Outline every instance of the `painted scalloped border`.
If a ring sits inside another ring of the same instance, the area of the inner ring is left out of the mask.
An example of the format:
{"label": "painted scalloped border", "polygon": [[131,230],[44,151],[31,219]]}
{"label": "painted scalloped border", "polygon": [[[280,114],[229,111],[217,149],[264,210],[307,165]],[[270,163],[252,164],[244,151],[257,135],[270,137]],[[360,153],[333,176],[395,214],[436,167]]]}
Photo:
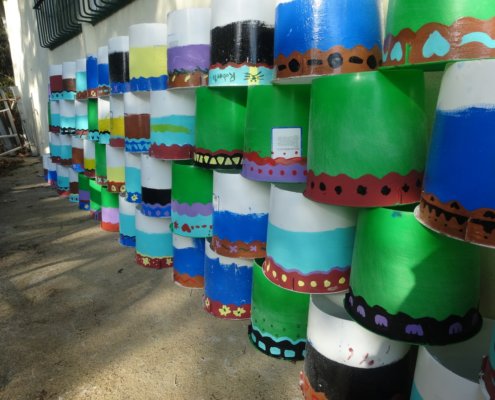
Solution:
{"label": "painted scalloped border", "polygon": [[388,313],[385,309],[377,305],[373,306],[368,305],[363,297],[353,295],[352,287],[345,297],[344,304],[345,308],[354,320],[371,331],[391,339],[395,340],[424,345],[444,345],[456,343],[466,340],[478,333],[482,325],[482,318],[477,309],[473,308],[469,309],[464,316],[457,316],[453,315],[441,321],[439,321],[431,317],[413,318],[402,312],[392,315]]}
{"label": "painted scalloped border", "polygon": [[[434,21],[421,26],[418,30],[414,31],[409,28],[402,29],[397,35],[387,34],[384,41],[383,50],[383,67],[389,67],[419,65],[423,65],[467,59],[491,58],[495,56],[495,49],[487,46],[478,40],[469,40],[465,42],[465,37],[471,34],[484,33],[491,39],[495,33],[495,17],[487,20],[470,17],[461,17],[449,26]],[[438,40],[449,47],[440,52],[430,49],[431,56],[427,57],[424,52],[426,44],[431,40]],[[464,33],[462,28],[470,25],[475,26],[474,30]]]}
{"label": "painted scalloped border", "polygon": [[352,178],[344,174],[333,176],[323,173],[317,175],[311,170],[309,170],[306,188],[303,195],[314,201],[328,204],[355,207],[377,207],[390,206],[398,204],[404,204],[417,203],[420,199],[423,175],[423,172],[412,170],[406,175],[402,175],[395,172],[391,172],[383,177],[379,178],[369,173],[358,178]]}
{"label": "painted scalloped border", "polygon": [[150,146],[149,151],[150,156],[158,159],[169,160],[187,160],[192,158],[193,150],[193,144],[181,145],[168,145],[151,142]]}
{"label": "painted scalloped border", "polygon": [[134,248],[136,244],[136,238],[135,236],[131,236],[125,235],[121,233],[119,236],[119,242],[122,246],[126,247],[130,247]]}
{"label": "painted scalloped border", "polygon": [[158,204],[151,204],[143,202],[142,203],[142,208],[141,210],[142,214],[150,217],[161,218],[167,218],[171,217],[171,205],[170,203],[166,205]]}
{"label": "painted scalloped border", "polygon": [[262,158],[257,155],[257,153],[244,153],[243,158],[241,175],[248,179],[259,181],[278,182],[301,183],[305,183],[307,179],[307,159],[299,157],[290,159],[278,158],[274,159],[270,158]]}
{"label": "painted scalloped border", "polygon": [[305,339],[301,339],[295,344],[286,339],[282,340],[275,340],[266,334],[264,334],[257,328],[250,324],[248,328],[248,336],[251,341],[260,351],[269,356],[276,358],[294,361],[304,360],[305,354],[305,348],[307,340]]}
{"label": "painted scalloped border", "polygon": [[222,150],[212,151],[201,148],[194,148],[193,160],[195,165],[203,168],[234,169],[238,169],[242,168],[243,151],[240,149],[236,149],[231,151],[220,149]]}
{"label": "painted scalloped border", "polygon": [[457,239],[483,246],[491,247],[495,247],[495,209],[490,208],[486,208],[469,211],[463,207],[461,202],[457,201],[440,202],[437,197],[430,193],[423,193],[417,210],[416,217],[423,225],[436,232]]}

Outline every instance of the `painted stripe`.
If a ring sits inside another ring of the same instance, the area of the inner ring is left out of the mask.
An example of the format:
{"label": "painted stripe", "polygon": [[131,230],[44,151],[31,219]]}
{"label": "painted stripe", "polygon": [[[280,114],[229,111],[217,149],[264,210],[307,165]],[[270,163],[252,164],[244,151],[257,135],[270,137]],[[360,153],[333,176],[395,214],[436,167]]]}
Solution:
{"label": "painted stripe", "polygon": [[253,67],[244,65],[239,67],[228,66],[223,68],[213,68],[209,70],[209,79],[208,77],[209,86],[251,86],[263,84],[271,84],[271,83],[275,77],[275,69],[260,66],[258,67]]}
{"label": "painted stripe", "polygon": [[495,40],[490,37],[491,36],[484,32],[472,32],[467,34],[462,38],[461,42],[461,46],[466,44],[473,43],[480,43],[491,49],[495,49]]}
{"label": "painted stripe", "polygon": [[119,216],[120,220],[120,233],[127,236],[136,236],[135,221],[135,216],[133,215],[127,215],[122,213],[121,212]]}
{"label": "painted stripe", "polygon": [[495,208],[495,185],[491,184],[495,163],[492,151],[495,147],[495,135],[492,129],[495,125],[495,109],[472,108],[462,111],[448,113],[438,111],[431,142],[424,183],[424,191],[436,195],[441,202],[459,201],[467,210],[471,211],[481,208]]}
{"label": "painted stripe", "polygon": [[119,215],[118,208],[102,207],[102,221],[107,223],[114,224],[119,224]]}
{"label": "painted stripe", "polygon": [[294,51],[304,53],[311,49],[318,49],[326,51],[335,46],[341,45],[348,49],[361,45],[371,50],[375,45],[381,47],[380,17],[378,4],[376,0],[345,1],[319,1],[295,0],[290,2],[279,4],[276,9],[275,52],[275,56],[282,54],[287,57]]}
{"label": "painted stripe", "polygon": [[442,83],[439,95],[437,110],[446,111],[457,111],[469,108],[495,108],[495,80],[491,79],[495,68],[495,60],[485,59],[487,60],[479,60],[454,63],[447,67],[442,79]]}
{"label": "painted stripe", "polygon": [[125,182],[126,188],[128,192],[132,192],[141,193],[141,170],[136,168],[126,167],[125,170]]}
{"label": "painted stripe", "polygon": [[203,238],[212,236],[212,216],[203,216],[199,215],[191,217],[186,215],[178,215],[172,211],[172,222],[174,225],[174,231],[178,234],[190,237]]}
{"label": "painted stripe", "polygon": [[268,224],[267,251],[267,255],[273,258],[276,263],[289,270],[295,270],[305,274],[313,272],[324,272],[329,271],[334,267],[347,267],[351,264],[355,232],[355,227],[335,229],[331,231],[317,232],[292,232],[283,230],[271,224]]}
{"label": "painted stripe", "polygon": [[181,274],[185,274],[186,273],[192,277],[197,276],[204,276],[205,248],[205,243],[204,239],[197,239],[193,242],[195,243],[195,247],[180,249],[174,247],[174,269]]}
{"label": "painted stripe", "polygon": [[257,241],[265,242],[267,235],[268,214],[253,214],[243,215],[232,213],[227,211],[213,212],[213,231],[214,235],[221,239],[225,239],[233,242],[240,241],[248,243],[250,242]]}
{"label": "painted stripe", "polygon": [[168,48],[168,71],[171,72],[175,70],[179,71],[183,70],[187,71],[204,70],[208,70],[210,63],[210,45],[206,44],[193,44],[191,45],[181,46],[170,48]]}
{"label": "painted stripe", "polygon": [[213,300],[228,304],[242,305],[251,303],[252,267],[240,267],[235,264],[224,265],[220,263],[219,259],[212,259],[205,257],[205,269],[204,273],[205,279],[205,295]]}
{"label": "painted stripe", "polygon": [[161,257],[172,256],[173,252],[172,241],[172,234],[170,233],[156,234],[158,233],[147,233],[137,230],[136,233],[136,250],[143,254],[152,257]]}

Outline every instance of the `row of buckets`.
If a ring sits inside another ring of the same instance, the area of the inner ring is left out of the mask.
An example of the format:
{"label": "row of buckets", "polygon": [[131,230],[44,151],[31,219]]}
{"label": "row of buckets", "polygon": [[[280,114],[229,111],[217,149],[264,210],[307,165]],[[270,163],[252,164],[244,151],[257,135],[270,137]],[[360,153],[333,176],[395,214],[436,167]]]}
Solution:
{"label": "row of buckets", "polygon": [[[486,319],[480,333],[459,343],[445,346],[414,346],[397,330],[371,332],[363,319],[359,321],[366,329],[352,319],[370,310],[356,305],[354,315],[348,306],[362,298],[348,291],[349,274],[340,272],[331,279],[316,276],[303,282],[300,278],[310,266],[316,253],[333,254],[353,251],[353,241],[370,236],[383,221],[405,224],[401,229],[415,227],[426,233],[408,210],[372,209],[359,213],[355,210],[321,205],[302,196],[303,187],[284,184],[275,185],[247,180],[234,171],[213,172],[195,167],[188,162],[160,163],[170,168],[171,186],[168,203],[160,205],[160,197],[150,197],[144,185],[139,192],[112,193],[84,173],[75,173],[72,168],[53,163],[48,154],[43,159],[46,179],[60,194],[79,204],[79,208],[90,212],[106,231],[119,232],[119,241],[123,246],[136,247],[136,261],[140,266],[150,268],[173,268],[173,280],[179,285],[190,288],[204,288],[203,307],[210,314],[223,319],[252,319],[247,333],[250,341],[265,355],[288,360],[305,360],[299,381],[305,398],[371,399],[403,398],[428,399],[438,395],[446,399],[482,399],[481,392],[488,396],[493,379],[495,328],[493,321]],[[475,247],[439,237],[437,257],[453,251],[453,257],[447,257],[446,268],[455,268],[470,258],[469,249]],[[386,256],[386,243],[375,239],[376,251],[371,251],[366,243],[354,252],[353,268],[360,270],[359,266]],[[191,187],[207,194],[195,206],[203,220],[197,224],[192,219],[187,194]],[[448,335],[434,336],[426,320],[421,340],[448,344]],[[342,238],[334,248],[329,247],[328,232],[338,232]],[[132,155],[145,160],[141,165],[156,162],[146,155]],[[484,371],[482,385],[477,382],[483,361]],[[383,292],[382,304],[387,303],[390,288]],[[379,326],[387,326],[385,311]],[[352,289],[368,290],[356,282]],[[358,225],[365,220],[369,233]],[[395,238],[394,247],[402,245],[400,238]],[[143,202],[132,204],[132,195]],[[392,223],[389,228],[392,237],[396,231]],[[423,313],[432,308],[426,302]],[[328,236],[318,238],[318,230]],[[287,256],[290,247],[298,249]],[[409,236],[407,245],[415,247]],[[473,275],[472,268],[463,278]],[[472,312],[471,319],[480,322]],[[430,239],[422,236],[418,242]],[[356,224],[358,236],[354,239]],[[343,234],[347,228],[352,234]],[[432,274],[424,270],[425,277]]]}

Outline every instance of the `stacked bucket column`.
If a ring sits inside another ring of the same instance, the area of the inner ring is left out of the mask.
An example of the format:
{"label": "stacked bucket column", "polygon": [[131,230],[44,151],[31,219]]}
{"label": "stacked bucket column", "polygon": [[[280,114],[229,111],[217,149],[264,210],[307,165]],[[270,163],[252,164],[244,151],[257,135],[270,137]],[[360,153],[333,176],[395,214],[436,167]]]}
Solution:
{"label": "stacked bucket column", "polygon": [[[418,71],[395,71],[388,73],[370,71],[337,75],[315,79],[312,83],[308,156],[308,179],[304,193],[309,199],[334,206],[357,207],[382,207],[418,202],[426,150],[425,114],[423,108],[424,84],[422,73]],[[370,398],[381,398],[379,381],[387,380],[388,371],[376,365],[361,364],[352,368],[337,360],[338,368],[331,368],[333,375],[327,375],[328,387],[333,398],[360,398],[359,392],[347,397],[346,387],[338,387],[334,381],[336,374],[349,377],[357,373],[370,379],[369,391],[377,393]],[[304,372],[330,367],[334,360],[316,352],[308,352]],[[306,384],[302,386],[306,395],[317,389],[322,375],[309,375]],[[352,282],[360,273],[356,268],[356,241],[350,271],[350,287],[353,288]],[[372,95],[374,100],[365,107],[355,108],[357,99],[367,98],[367,93]],[[369,275],[368,288],[377,293],[385,290]],[[393,371],[401,375],[395,379],[406,383],[410,373],[407,368]],[[367,258],[365,269],[375,276],[376,264]],[[405,229],[403,233],[409,243],[412,239],[412,233]],[[358,315],[371,316],[359,306]],[[407,385],[403,385],[400,393],[408,395]],[[376,228],[383,232],[389,229],[385,224]],[[367,239],[379,233],[368,230]],[[387,124],[383,124],[382,115],[388,115]],[[361,210],[359,220],[361,222],[365,210]],[[326,361],[322,363],[321,357],[327,357]],[[328,90],[335,95],[329,97]],[[386,263],[393,266],[393,260]],[[353,299],[349,293],[346,298]],[[401,338],[388,336],[396,340]],[[312,345],[310,339],[308,349]],[[392,297],[388,291],[386,295]]]}
{"label": "stacked bucket column", "polygon": [[[139,209],[140,214],[139,218],[141,223],[137,229],[136,254],[136,260],[141,266],[148,267],[145,260],[149,259],[153,268],[165,268],[173,266],[173,254],[171,224],[171,200],[172,174],[171,163],[166,161],[155,159],[146,154],[141,154],[141,180],[142,202]],[[145,242],[141,240],[141,237],[148,237],[148,241],[153,240],[153,248],[149,247]],[[149,232],[147,223],[156,228],[158,232]],[[156,233],[156,235],[148,235],[152,233]]]}
{"label": "stacked bucket column", "polygon": [[[210,32],[211,44],[208,88],[198,88],[196,103],[197,133],[193,160],[197,167],[213,170],[213,237],[206,244],[204,304],[206,311],[220,318],[237,319],[250,318],[253,259],[264,256],[266,243],[266,229],[269,198],[269,188],[268,184],[250,182],[240,175],[243,151],[247,93],[247,85],[270,84],[273,73],[273,21],[274,3],[270,1],[249,3],[244,1],[230,2],[219,0],[212,2],[211,27]],[[230,40],[233,36],[239,40]]]}
{"label": "stacked bucket column", "polygon": [[[243,129],[245,116],[246,96],[245,88],[209,88],[205,87],[196,89],[196,141],[194,151],[194,164],[196,168],[213,169],[213,222],[220,212],[219,205],[231,195],[231,203],[237,202],[232,197],[247,199],[252,196],[258,196],[258,193],[247,193],[240,180],[243,179],[238,172],[242,158]],[[213,245],[212,238],[206,240],[206,252],[204,262],[204,289],[203,304],[206,311],[217,318],[232,319],[244,319],[250,317],[251,306],[252,260],[245,258],[236,258],[242,255],[233,253],[221,255]],[[241,235],[245,234],[246,227],[242,223],[237,225],[237,232]],[[233,187],[220,183],[224,178],[235,182]],[[214,19],[218,6],[213,4],[212,17]],[[212,45],[211,54],[215,52]],[[218,114],[218,118],[211,117]]]}
{"label": "stacked bucket column", "polygon": [[48,117],[49,123],[49,130],[48,134],[49,138],[50,165],[49,165],[51,173],[48,181],[52,187],[57,188],[57,167],[61,161],[61,150],[60,127],[61,123],[60,114],[60,103],[59,101],[62,97],[63,86],[62,77],[62,64],[57,64],[55,65],[50,65],[48,73],[49,77],[49,113]]}
{"label": "stacked bucket column", "polygon": [[72,137],[72,167],[76,173],[84,173],[84,141],[86,140],[88,133],[88,117],[87,94],[87,83],[86,62],[86,58],[82,58],[77,60],[76,61],[76,89],[75,112],[75,133]]}
{"label": "stacked bucket column", "polygon": [[[426,229],[422,236],[430,235],[430,249],[437,243],[447,243],[456,250],[443,251],[438,262],[431,262],[437,275],[421,276],[421,267],[434,260],[436,254],[433,250],[420,262],[415,265],[415,281],[411,293],[421,294],[421,299],[427,299],[425,287],[435,293],[434,300],[429,302],[428,311],[435,314],[431,320],[417,323],[425,338],[436,333],[436,341],[421,343],[448,344],[444,347],[420,347],[414,382],[412,399],[438,398],[443,399],[477,399],[486,394],[486,386],[478,385],[479,362],[488,347],[491,321],[485,318],[480,333],[481,317],[478,311],[481,284],[485,279],[484,257],[479,258],[480,248],[453,239],[493,248],[493,210],[491,186],[484,184],[484,172],[493,167],[490,132],[493,121],[493,81],[489,76],[494,64],[492,60],[484,60],[494,57],[492,38],[495,32],[494,5],[487,0],[474,3],[464,0],[449,2],[439,0],[425,6],[409,1],[389,1],[389,6],[383,55],[384,68],[423,69],[427,78],[430,71],[443,71],[435,118],[426,165],[420,203],[415,209],[416,225],[415,230]],[[448,269],[443,269],[442,263],[451,258]],[[414,296],[410,294],[402,306],[407,306]],[[442,304],[443,299],[450,297],[450,302]],[[438,284],[441,290],[431,289]],[[435,325],[438,330],[433,330],[429,324]],[[413,310],[420,316],[420,308]],[[383,302],[388,308],[392,304]]]}
{"label": "stacked bucket column", "polygon": [[128,36],[118,36],[112,38],[108,41],[109,75],[109,80],[111,89],[111,93],[108,99],[108,119],[105,124],[109,134],[106,149],[107,177],[107,187],[109,192],[113,194],[119,194],[125,192],[125,165],[124,142],[125,137],[124,118],[124,106],[123,95],[130,89],[129,80],[129,40]]}
{"label": "stacked bucket column", "polygon": [[267,218],[269,189],[266,184],[250,182],[245,179],[236,171],[215,171],[213,182],[213,240],[206,243],[204,307],[206,311],[219,318],[232,319],[242,319],[249,318],[251,312],[252,258],[263,256],[266,239],[266,224]]}
{"label": "stacked bucket column", "polygon": [[142,199],[141,190],[141,175],[140,154],[136,153],[124,152],[124,160],[125,164],[124,168],[125,184],[125,191],[120,195],[119,204],[119,211],[122,222],[120,226],[120,243],[125,246],[135,247],[136,241],[136,206],[140,204]]}
{"label": "stacked bucket column", "polygon": [[[289,194],[293,190],[303,191],[300,183],[306,181],[306,165],[309,101],[309,89],[308,85],[276,87],[269,85],[248,87],[244,151],[242,165],[242,176],[258,184],[268,185],[277,182],[286,182],[285,189]],[[257,348],[268,356],[290,360],[303,360],[305,352],[309,297],[308,293],[295,293],[292,289],[299,279],[295,280],[275,268],[275,263],[270,257],[270,247],[277,248],[284,258],[288,252],[291,259],[296,254],[305,257],[298,251],[302,246],[294,248],[295,241],[290,241],[285,250],[281,249],[280,237],[274,237],[273,226],[273,216],[278,212],[289,225],[293,220],[298,210],[287,211],[295,205],[276,195],[277,186],[271,185],[266,244],[266,258],[256,259],[253,268],[252,308],[251,323],[248,330],[250,340]],[[306,221],[302,224],[312,225],[310,221]],[[301,267],[296,260],[297,267]]]}
{"label": "stacked bucket column", "polygon": [[135,247],[135,223],[136,203],[127,199],[125,191],[125,171],[126,167],[125,146],[124,95],[130,91],[129,62],[129,36],[117,36],[109,39],[108,44],[109,75],[110,93],[108,105],[108,130],[109,136],[106,148],[107,178],[107,188],[115,202],[118,202],[119,224],[119,243],[126,247]]}
{"label": "stacked bucket column", "polygon": [[[173,267],[173,253],[171,223],[171,188],[172,171],[170,162],[149,157],[150,137],[151,92],[162,91],[167,88],[167,25],[160,23],[146,23],[129,26],[129,83],[123,96],[124,102],[124,119],[126,172],[125,176],[127,195],[126,201],[140,203],[135,210],[136,261],[139,265],[157,269]],[[140,159],[138,167],[136,160]]]}
{"label": "stacked bucket column", "polygon": [[212,171],[196,167],[189,161],[175,161],[172,167],[172,220],[174,236],[174,281],[181,286],[188,287],[202,288],[204,284],[204,277],[205,239],[210,238],[212,234],[212,224],[213,206],[212,202],[213,184]]}
{"label": "stacked bucket column", "polygon": [[210,60],[210,32],[211,8],[190,8],[171,12],[167,17],[168,33],[168,53],[169,89],[153,92],[151,96],[151,141],[150,156],[164,160],[174,160],[172,168],[172,215],[174,262],[174,282],[180,286],[192,288],[203,288],[204,282],[205,238],[210,238],[212,230],[212,189],[213,183],[212,172],[194,166],[191,160],[196,142],[196,88],[207,83]]}
{"label": "stacked bucket column", "polygon": [[[422,73],[417,71],[384,73],[369,71],[334,75],[315,79],[312,83],[308,153],[308,178],[304,195],[311,200],[327,204],[337,211],[338,207],[382,207],[418,202],[426,149],[425,115],[423,107],[424,85]],[[360,399],[364,394],[361,388],[366,387],[366,396],[375,399],[390,398],[409,395],[411,372],[409,361],[405,356],[409,347],[404,345],[403,352],[386,354],[372,350],[374,346],[385,349],[394,342],[375,335],[366,334],[355,343],[352,338],[364,330],[346,316],[348,333],[338,334],[346,344],[341,346],[347,354],[338,357],[323,347],[309,328],[307,351],[301,386],[306,398],[321,395],[334,399]],[[392,298],[391,292],[377,285],[376,263],[366,258],[367,284],[371,291]],[[367,210],[359,210],[357,236],[354,242],[354,253],[350,259],[350,289],[361,270],[357,264],[356,251],[360,225]],[[341,298],[337,307],[321,307],[320,311],[330,320],[342,318],[345,314]],[[355,301],[353,310],[359,309],[352,317],[359,323],[357,316],[374,317]],[[366,232],[367,240],[389,229],[385,224]],[[327,279],[327,285],[341,284],[348,290],[349,276],[343,276],[337,280]],[[356,107],[358,99],[368,98],[368,93],[374,100],[364,107]],[[403,235],[411,243],[412,233],[404,228]],[[317,295],[312,295],[313,304],[325,301]],[[395,243],[397,232],[389,237],[392,248]],[[342,236],[334,236],[329,243],[337,244]],[[375,323],[387,325],[387,321],[383,322],[379,314]],[[333,234],[343,235],[345,231],[337,228]],[[353,302],[352,292],[345,295],[349,302]],[[389,256],[386,265],[395,266]],[[382,115],[390,116],[385,125]],[[348,212],[353,211],[357,215],[358,209],[347,208]],[[401,339],[396,336],[387,336],[393,340]],[[392,282],[392,286],[400,286],[400,282]],[[346,302],[347,312],[352,311]],[[392,218],[393,210],[387,210]],[[346,247],[336,246],[341,251]],[[385,360],[378,359],[383,354]]]}
{"label": "stacked bucket column", "polygon": [[[95,145],[96,165],[96,182],[102,186],[101,193],[102,206],[101,221],[101,228],[106,231],[113,232],[119,232],[119,200],[120,186],[123,182],[124,162],[124,156],[108,150],[111,135],[110,130],[110,95],[111,91],[110,80],[109,46],[103,46],[98,48],[98,98],[97,107],[98,129],[98,141]],[[112,184],[109,185],[109,166],[112,180]]]}
{"label": "stacked bucket column", "polygon": [[62,89],[62,65],[50,65],[48,73],[49,75],[49,89],[48,110],[49,129],[48,133],[49,151],[49,156],[50,160],[47,165],[49,171],[48,182],[52,187],[56,187],[56,166],[60,161],[60,115],[59,94]]}
{"label": "stacked bucket column", "polygon": [[[88,88],[86,66],[87,61],[86,57],[76,60],[76,96],[75,105],[76,131],[72,138],[72,168],[77,174],[78,203],[79,209],[86,211],[90,211],[90,203],[89,178],[86,174],[85,165],[85,159],[84,148],[87,147],[88,121],[87,88]],[[88,170],[95,169],[90,165],[92,160],[88,159]]]}
{"label": "stacked bucket column", "polygon": [[76,62],[72,61],[67,61],[62,64],[62,97],[59,102],[60,108],[60,165],[57,173],[59,194],[67,195],[70,202],[78,203],[78,182],[77,175],[72,168],[72,139],[76,134],[76,117],[75,113],[76,83]]}
{"label": "stacked bucket column", "polygon": [[55,65],[50,65],[48,73],[49,75],[49,113],[48,117],[49,121],[49,141],[50,157],[52,164],[52,179],[50,182],[51,186],[56,187],[57,183],[56,175],[57,169],[57,165],[61,163],[60,153],[61,149],[60,130],[61,121],[60,112],[60,100],[62,97],[63,86],[62,77],[62,64],[57,64]]}
{"label": "stacked bucket column", "polygon": [[86,58],[86,93],[81,92],[80,99],[86,101],[87,109],[87,114],[88,132],[83,143],[84,149],[84,174],[89,178],[90,208],[89,206],[90,214],[96,221],[101,221],[101,185],[96,183],[96,145],[99,139],[98,122],[98,59],[96,54],[88,54]]}

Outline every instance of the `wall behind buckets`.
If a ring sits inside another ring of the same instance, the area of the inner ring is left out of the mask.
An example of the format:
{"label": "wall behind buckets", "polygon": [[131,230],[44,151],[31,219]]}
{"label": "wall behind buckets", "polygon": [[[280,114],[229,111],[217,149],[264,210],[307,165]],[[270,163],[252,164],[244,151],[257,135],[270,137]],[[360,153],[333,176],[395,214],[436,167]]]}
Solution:
{"label": "wall behind buckets", "polygon": [[177,1],[177,11],[168,2],[136,1],[99,26],[83,28],[83,34],[50,53],[50,67],[46,66],[44,86],[50,82],[43,140],[50,144],[45,163],[47,180],[109,232],[125,247],[135,247],[136,268],[171,269],[177,285],[204,291],[201,307],[216,319],[252,321],[241,341],[251,341],[261,356],[301,361],[300,385],[304,399],[495,399],[495,363],[493,355],[495,270],[491,249],[495,247],[495,200],[482,176],[495,168],[490,136],[495,106],[495,89],[488,85],[494,64],[490,38],[495,36],[495,6],[486,0],[473,7],[471,0],[436,0],[425,10],[413,0],[216,0],[208,1]]}

